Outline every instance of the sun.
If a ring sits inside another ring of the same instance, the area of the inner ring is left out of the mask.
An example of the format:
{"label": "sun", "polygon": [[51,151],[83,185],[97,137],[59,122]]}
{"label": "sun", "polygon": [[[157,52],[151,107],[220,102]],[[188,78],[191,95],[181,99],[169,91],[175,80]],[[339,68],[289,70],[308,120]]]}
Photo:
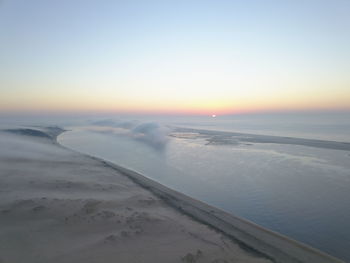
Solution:
{"label": "sun", "polygon": [[214,118],[217,116],[214,114],[212,114],[211,117]]}

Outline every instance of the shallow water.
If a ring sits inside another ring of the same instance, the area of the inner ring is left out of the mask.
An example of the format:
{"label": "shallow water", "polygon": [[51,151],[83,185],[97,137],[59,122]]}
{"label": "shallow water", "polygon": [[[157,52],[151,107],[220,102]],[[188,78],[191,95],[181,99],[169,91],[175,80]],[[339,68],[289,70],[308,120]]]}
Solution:
{"label": "shallow water", "polygon": [[250,143],[226,144],[228,143],[208,144],[207,138],[192,134],[183,134],[179,136],[166,136],[166,141],[161,140],[165,147],[159,147],[153,136],[150,141],[145,137],[130,135],[95,126],[75,127],[72,131],[62,134],[59,138],[59,142],[66,146],[116,163],[141,173],[165,185],[268,228],[310,245],[345,260],[350,260],[350,222],[350,152],[294,145]]}

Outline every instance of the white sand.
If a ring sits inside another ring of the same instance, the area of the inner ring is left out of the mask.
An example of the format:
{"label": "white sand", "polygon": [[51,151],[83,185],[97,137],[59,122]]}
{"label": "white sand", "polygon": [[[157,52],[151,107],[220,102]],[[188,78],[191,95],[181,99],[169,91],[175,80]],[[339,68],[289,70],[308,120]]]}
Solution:
{"label": "white sand", "polygon": [[46,138],[0,133],[0,263],[33,262],[37,263],[44,262],[85,262],[201,262],[270,262],[269,260],[243,249],[228,238],[172,208],[150,192],[141,187],[122,174],[98,161],[58,146]]}

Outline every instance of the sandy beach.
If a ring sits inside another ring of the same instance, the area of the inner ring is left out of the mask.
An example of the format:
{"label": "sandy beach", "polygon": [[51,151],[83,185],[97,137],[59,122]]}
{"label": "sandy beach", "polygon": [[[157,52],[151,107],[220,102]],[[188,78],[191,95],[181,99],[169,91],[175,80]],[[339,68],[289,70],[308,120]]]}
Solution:
{"label": "sandy beach", "polygon": [[174,191],[136,173],[102,160],[78,153],[60,146],[56,141],[56,136],[63,131],[57,127],[45,128],[8,128],[0,132],[0,263],[35,262],[85,262],[208,262],[213,263],[236,262],[319,262],[342,262],[335,258],[279,235]]}

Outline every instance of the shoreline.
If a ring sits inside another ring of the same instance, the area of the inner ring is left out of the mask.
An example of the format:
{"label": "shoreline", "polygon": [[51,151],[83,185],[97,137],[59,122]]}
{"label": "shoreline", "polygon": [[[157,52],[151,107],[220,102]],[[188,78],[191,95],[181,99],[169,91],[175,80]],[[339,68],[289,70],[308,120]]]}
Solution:
{"label": "shoreline", "polygon": [[[123,262],[135,262],[135,249],[157,250],[168,259],[158,262],[175,262],[180,254],[182,262],[233,262],[277,262],[290,263],[299,262],[322,263],[342,261],[318,250],[261,227],[253,223],[227,213],[169,188],[140,174],[99,158],[79,152],[59,144],[57,137],[66,130],[56,127],[35,127],[28,129],[13,129],[6,132],[13,134],[8,145],[4,144],[4,151],[0,153],[1,171],[3,175],[0,179],[3,186],[2,194],[0,222],[4,227],[0,234],[0,249],[12,260],[8,261],[0,257],[0,263],[15,262],[22,262],[27,256],[45,252],[43,257],[31,261],[29,256],[27,262],[100,262],[104,258],[106,262],[118,256]],[[153,262],[154,255],[145,251],[143,262]],[[54,243],[36,244],[35,240],[43,239],[56,240]],[[81,245],[75,239],[85,243],[91,239],[81,256]],[[184,240],[174,246],[167,244],[171,240]],[[7,141],[7,137],[0,133],[3,142]],[[101,256],[97,259],[91,259],[97,254]],[[15,147],[16,151],[5,151]],[[73,246],[67,254],[66,248]],[[66,236],[61,234],[62,230],[66,231]],[[119,246],[108,247],[111,243]],[[159,240],[164,240],[160,248]],[[195,247],[201,249],[193,253]],[[76,234],[77,228],[82,230]],[[169,252],[161,252],[162,248]],[[12,236],[18,236],[14,241]],[[125,241],[128,245],[123,248]],[[17,254],[18,249],[23,252]]]}
{"label": "shoreline", "polygon": [[0,263],[101,263],[123,262],[134,263],[163,262],[178,263],[272,263],[273,261],[262,255],[244,249],[236,242],[221,233],[174,208],[150,191],[136,183],[128,177],[94,158],[67,148],[56,143],[55,137],[62,129],[51,128],[25,127],[8,131],[0,130],[0,186]]}
{"label": "shoreline", "polygon": [[317,249],[262,227],[252,222],[228,213],[220,209],[169,188],[136,172],[118,165],[93,156],[87,155],[91,158],[95,159],[125,175],[144,188],[152,192],[168,204],[196,220],[209,226],[221,232],[240,244],[243,248],[248,250],[253,251],[277,262],[289,263],[304,262],[315,262],[319,263],[338,262],[343,262],[343,261]]}
{"label": "shoreline", "polygon": [[[205,224],[221,232],[232,239],[239,244],[242,248],[262,255],[277,262],[289,263],[304,262],[316,262],[320,263],[337,262],[341,263],[343,261],[324,252],[300,242],[278,233],[260,226],[248,220],[233,215],[220,209],[210,205],[167,187],[130,169],[125,168],[109,161],[80,152],[77,152],[100,162],[109,167],[123,174],[142,187],[150,191],[171,206],[195,219],[195,220]],[[70,150],[76,151],[62,145],[57,142],[60,146]]]}

